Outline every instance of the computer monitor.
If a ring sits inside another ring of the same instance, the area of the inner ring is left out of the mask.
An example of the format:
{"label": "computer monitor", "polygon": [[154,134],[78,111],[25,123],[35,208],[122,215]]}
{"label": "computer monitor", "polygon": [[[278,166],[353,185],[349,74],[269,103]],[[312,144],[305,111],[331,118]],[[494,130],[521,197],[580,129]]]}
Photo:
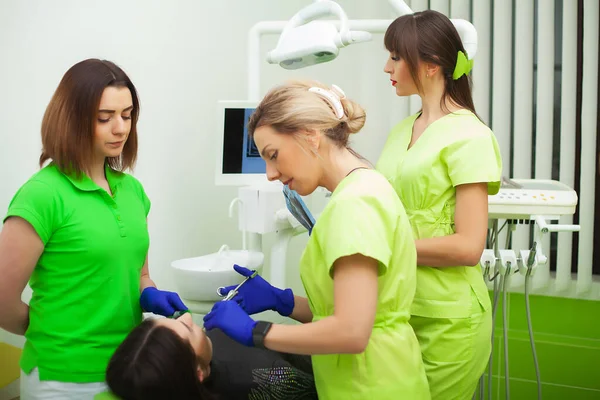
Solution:
{"label": "computer monitor", "polygon": [[258,103],[254,101],[219,101],[217,113],[217,162],[215,174],[215,184],[219,186],[227,186],[262,185],[267,183],[265,162],[261,157],[253,141],[248,137],[247,124]]}

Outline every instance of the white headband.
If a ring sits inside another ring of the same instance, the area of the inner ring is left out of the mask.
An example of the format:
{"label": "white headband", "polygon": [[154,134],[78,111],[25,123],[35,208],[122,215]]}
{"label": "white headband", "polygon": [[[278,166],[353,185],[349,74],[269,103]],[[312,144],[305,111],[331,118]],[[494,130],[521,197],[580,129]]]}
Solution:
{"label": "white headband", "polygon": [[346,97],[342,89],[335,85],[331,85],[331,90],[323,89],[319,87],[310,87],[309,91],[317,94],[324,98],[331,106],[335,114],[338,119],[342,119],[344,116],[344,110],[340,100]]}

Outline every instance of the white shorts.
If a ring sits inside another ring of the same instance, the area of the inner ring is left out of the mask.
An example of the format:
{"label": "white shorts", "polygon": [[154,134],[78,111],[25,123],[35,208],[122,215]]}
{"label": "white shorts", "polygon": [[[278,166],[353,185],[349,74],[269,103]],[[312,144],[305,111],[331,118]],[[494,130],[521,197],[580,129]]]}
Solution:
{"label": "white shorts", "polygon": [[54,381],[40,381],[38,369],[34,368],[29,375],[25,374],[21,369],[20,382],[20,400],[93,400],[95,395],[108,390],[107,386],[104,382],[86,383],[74,383]]}

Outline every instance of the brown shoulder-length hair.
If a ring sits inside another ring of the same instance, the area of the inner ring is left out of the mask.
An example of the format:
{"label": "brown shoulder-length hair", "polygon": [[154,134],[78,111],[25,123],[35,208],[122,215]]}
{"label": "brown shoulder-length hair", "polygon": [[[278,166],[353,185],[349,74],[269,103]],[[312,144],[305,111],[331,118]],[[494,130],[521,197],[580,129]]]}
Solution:
{"label": "brown shoulder-length hair", "polygon": [[93,138],[101,98],[105,87],[129,88],[133,103],[131,117],[131,129],[121,155],[113,158],[107,158],[107,162],[111,168],[120,171],[133,168],[136,160],[138,143],[136,126],[139,114],[139,101],[135,87],[125,72],[112,62],[98,59],[87,59],[72,66],[64,75],[47,107],[43,118],[41,130],[42,140],[42,152],[39,159],[40,167],[48,160],[52,160],[61,171],[79,176],[89,168],[93,155]]}
{"label": "brown shoulder-length hair", "polygon": [[426,10],[402,16],[393,21],[386,31],[384,38],[385,47],[391,53],[405,61],[418,90],[422,92],[422,84],[419,78],[418,71],[419,62],[431,63],[439,66],[445,82],[441,103],[442,109],[447,111],[446,102],[447,97],[455,104],[476,114],[471,89],[471,81],[469,75],[464,75],[454,81],[452,76],[456,65],[459,50],[468,56],[463,46],[460,36],[452,23],[445,15],[433,10]]}

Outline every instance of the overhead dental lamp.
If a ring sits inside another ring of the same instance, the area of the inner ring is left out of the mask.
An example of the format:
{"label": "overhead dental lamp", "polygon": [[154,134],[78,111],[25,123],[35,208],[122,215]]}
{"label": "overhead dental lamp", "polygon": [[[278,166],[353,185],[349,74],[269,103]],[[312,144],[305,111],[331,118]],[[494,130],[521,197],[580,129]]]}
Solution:
{"label": "overhead dental lamp", "polygon": [[[285,27],[274,50],[270,51],[267,56],[267,61],[272,64],[277,64],[286,69],[292,70],[330,61],[336,58],[339,53],[339,49],[354,43],[365,42],[371,40],[371,33],[364,31],[350,31],[347,16],[341,7],[333,1],[325,0],[312,3],[295,14]],[[340,26],[339,31],[334,21],[315,21],[315,19],[335,14],[340,20]]]}
{"label": "overhead dental lamp", "polygon": [[[355,20],[349,21],[341,6],[330,0],[317,0],[295,14],[284,26],[276,48],[267,53],[267,61],[271,64],[277,64],[286,69],[293,70],[333,60],[339,55],[339,49],[354,43],[366,42],[372,39],[371,33],[384,33],[387,28],[392,21],[382,20]],[[451,19],[461,38],[467,54],[468,59],[474,59],[477,49],[477,32],[471,22],[461,19]],[[414,13],[403,0],[389,0],[390,4],[400,16]],[[339,21],[325,20],[315,20],[330,15],[338,16]],[[350,31],[351,26],[365,30]],[[277,31],[271,27],[266,31],[273,32]],[[251,68],[253,74],[256,70]]]}

